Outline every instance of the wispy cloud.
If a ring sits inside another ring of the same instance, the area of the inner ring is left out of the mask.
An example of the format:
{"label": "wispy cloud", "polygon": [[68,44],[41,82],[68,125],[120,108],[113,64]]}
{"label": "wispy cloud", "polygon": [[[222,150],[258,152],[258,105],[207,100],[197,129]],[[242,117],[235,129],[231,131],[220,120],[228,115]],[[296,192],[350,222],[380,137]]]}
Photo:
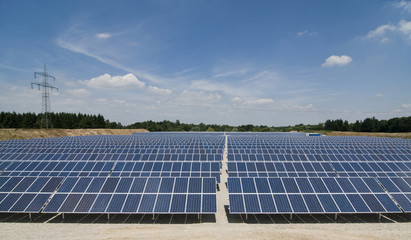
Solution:
{"label": "wispy cloud", "polygon": [[81,88],[79,89],[69,89],[65,91],[68,94],[74,97],[87,97],[91,95],[90,91],[86,90],[88,89]]}
{"label": "wispy cloud", "polygon": [[247,68],[238,68],[240,69],[236,69],[227,71],[221,71],[212,76],[214,77],[212,78],[218,78],[234,76],[238,76],[243,75],[249,72],[251,70]]}
{"label": "wispy cloud", "polygon": [[397,34],[404,37],[409,40],[411,40],[411,21],[407,21],[402,19],[396,25],[390,24],[386,24],[379,26],[374,30],[369,31],[367,35],[366,34],[366,38],[373,39],[377,39],[382,43],[387,43],[391,41],[391,37],[396,36],[393,34]]}
{"label": "wispy cloud", "polygon": [[107,73],[88,80],[79,81],[83,84],[89,87],[94,88],[104,88],[108,89],[113,88],[143,88],[145,87],[145,83],[140,81],[135,75],[130,73],[123,76],[111,76],[111,75]]}
{"label": "wispy cloud", "polygon": [[375,30],[369,31],[369,33],[367,35],[368,38],[373,38],[383,36],[385,35],[387,31],[393,31],[397,29],[394,25],[389,24],[385,24],[385,25],[378,26]]}
{"label": "wispy cloud", "polygon": [[344,55],[339,56],[333,55],[329,57],[328,57],[322,65],[324,67],[342,66],[349,64],[351,61],[352,63],[352,59],[350,56]]}
{"label": "wispy cloud", "polygon": [[99,33],[95,35],[98,37],[96,38],[105,39],[110,38],[112,35],[109,33]]}
{"label": "wispy cloud", "polygon": [[172,94],[172,91],[168,89],[159,88],[154,86],[149,86],[148,89],[149,91],[157,94],[168,95]]}
{"label": "wispy cloud", "polygon": [[125,48],[121,48],[117,49],[118,46],[124,45],[124,42],[116,43],[112,43],[111,45],[107,45],[106,41],[99,41],[95,38],[107,38],[112,36],[108,33],[91,34],[87,31],[81,29],[81,25],[74,25],[62,33],[56,40],[56,44],[60,47],[72,52],[79,53],[95,59],[100,62],[127,72],[133,73],[139,77],[157,84],[163,84],[169,82],[170,79],[142,70],[142,68],[138,69],[129,66],[121,61],[130,53],[124,50]]}
{"label": "wispy cloud", "polygon": [[239,97],[234,97],[233,99],[232,97],[232,102],[237,103],[248,105],[252,105],[269,104],[274,103],[274,100],[269,98],[263,98],[251,99],[245,100]]}
{"label": "wispy cloud", "polygon": [[397,2],[394,2],[394,6],[398,8],[400,8],[408,12],[409,13],[411,13],[411,1],[407,0],[401,0]]}
{"label": "wispy cloud", "polygon": [[298,32],[297,31],[297,36],[301,37],[306,36],[312,36],[317,35],[317,32],[313,32],[306,30]]}
{"label": "wispy cloud", "polygon": [[411,104],[402,104],[402,107],[405,108],[411,108]]}

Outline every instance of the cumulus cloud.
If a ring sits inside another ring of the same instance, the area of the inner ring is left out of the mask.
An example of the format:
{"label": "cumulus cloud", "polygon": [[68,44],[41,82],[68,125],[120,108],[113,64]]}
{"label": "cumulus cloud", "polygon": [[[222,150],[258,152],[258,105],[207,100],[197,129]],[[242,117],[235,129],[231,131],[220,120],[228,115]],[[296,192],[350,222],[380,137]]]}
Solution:
{"label": "cumulus cloud", "polygon": [[148,89],[149,91],[157,94],[168,95],[172,93],[172,91],[168,89],[164,89],[153,86],[149,86]]}
{"label": "cumulus cloud", "polygon": [[411,104],[402,104],[403,108],[411,108]]}
{"label": "cumulus cloud", "polygon": [[322,65],[324,67],[341,66],[343,66],[348,64],[353,61],[352,60],[352,58],[350,56],[344,55],[339,56],[333,55],[329,57],[328,57]]}
{"label": "cumulus cloud", "polygon": [[82,83],[89,87],[94,88],[143,88],[145,87],[145,83],[140,81],[135,75],[130,73],[123,76],[111,76],[111,75],[107,73],[94,78],[87,80],[86,80],[80,82]]}
{"label": "cumulus cloud", "polygon": [[99,33],[95,35],[98,37],[96,38],[105,39],[110,38],[112,35],[109,33]]}
{"label": "cumulus cloud", "polygon": [[90,91],[89,91],[86,89],[80,88],[82,89],[70,89],[66,90],[67,93],[72,96],[77,97],[86,97],[90,95]]}

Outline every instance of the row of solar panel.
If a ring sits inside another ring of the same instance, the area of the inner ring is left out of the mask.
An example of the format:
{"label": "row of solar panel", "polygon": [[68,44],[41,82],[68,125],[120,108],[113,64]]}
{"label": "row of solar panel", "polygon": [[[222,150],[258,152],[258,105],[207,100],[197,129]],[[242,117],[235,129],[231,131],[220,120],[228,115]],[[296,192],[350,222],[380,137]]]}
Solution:
{"label": "row of solar panel", "polygon": [[57,153],[45,154],[38,153],[34,154],[7,154],[0,156],[0,160],[9,161],[34,161],[45,160],[68,161],[76,161],[80,160],[85,161],[101,160],[108,161],[125,161],[123,160],[132,161],[222,161],[222,154],[166,154],[142,154],[144,155],[136,154],[81,154],[83,153],[75,154],[69,154]]}
{"label": "row of solar panel", "polygon": [[[214,178],[98,178],[66,178],[59,188],[63,178],[59,177],[0,177],[0,212],[40,212],[67,213],[71,212],[82,213],[194,213],[216,213],[216,183]],[[57,192],[53,196],[52,193],[58,188]]]}
{"label": "row of solar panel", "polygon": [[337,172],[339,173],[333,172],[260,172],[232,172],[228,173],[228,177],[411,177],[411,172]]}
{"label": "row of solar panel", "polygon": [[277,154],[306,153],[313,153],[332,154],[333,152],[337,152],[341,154],[359,154],[363,153],[372,154],[386,154],[399,152],[403,152],[403,154],[409,154],[409,144],[397,145],[363,145],[365,146],[357,145],[351,146],[345,145],[341,146],[335,145],[315,145],[303,144],[299,145],[295,144],[285,145],[277,145],[274,143],[270,144],[262,145],[259,144],[253,145],[233,145],[229,144],[227,149],[230,149],[231,153],[272,153]]}
{"label": "row of solar panel", "polygon": [[203,178],[197,177],[187,178],[148,178],[114,177],[69,177],[65,178],[61,177],[0,177],[0,193],[52,193],[58,188],[58,193],[216,193],[216,182],[215,178]]}
{"label": "row of solar panel", "polygon": [[411,154],[405,155],[366,155],[368,154],[360,155],[336,155],[332,154],[312,155],[297,155],[279,154],[275,155],[265,154],[227,154],[228,161],[411,161]]}
{"label": "row of solar panel", "polygon": [[[247,147],[262,146],[274,146],[279,148],[283,147],[294,146],[325,146],[348,147],[355,147],[359,146],[370,147],[382,145],[386,147],[393,147],[400,146],[400,147],[408,145],[410,143],[405,139],[390,139],[376,138],[370,139],[358,137],[345,138],[341,137],[334,137],[330,136],[318,138],[306,137],[307,136],[301,137],[291,136],[286,138],[274,137],[270,139],[258,138],[253,139],[249,138],[240,139],[236,136],[237,137],[229,137],[228,140],[229,145],[236,146],[241,146],[246,145]],[[366,141],[371,140],[373,141]]]}
{"label": "row of solar panel", "polygon": [[0,193],[0,212],[49,213],[144,213],[171,213],[175,214],[180,213],[216,213],[216,194],[55,194],[49,202],[50,194],[14,193],[6,194]]}
{"label": "row of solar panel", "polygon": [[72,161],[68,162],[64,161],[37,161],[29,162],[27,161],[19,162],[4,161],[0,163],[0,170],[11,171],[53,171],[58,172],[63,171],[67,172],[74,171],[90,171],[94,172],[107,171],[123,172],[121,171],[139,172],[143,171],[148,172],[154,171],[159,172],[163,171],[168,172],[219,172],[221,163],[217,162],[175,162],[177,161],[169,162],[127,162],[121,161],[115,162],[93,161],[89,161],[85,162],[81,161]]}
{"label": "row of solar panel", "polygon": [[268,172],[338,172],[336,173],[353,172],[359,173],[366,172],[376,173],[383,172],[396,172],[405,173],[411,172],[411,162],[347,162],[274,162],[228,162],[228,172],[257,172],[261,173]]}
{"label": "row of solar panel", "polygon": [[151,214],[165,214],[170,213],[174,214],[201,213],[217,213],[216,202],[216,194],[55,194],[51,200],[44,209],[42,213],[124,213],[128,214],[132,213]]}
{"label": "row of solar panel", "polygon": [[411,212],[411,178],[377,178],[378,180],[371,178],[228,178],[228,184],[231,213],[343,213],[371,212],[375,213],[392,212]]}
{"label": "row of solar panel", "polygon": [[28,148],[24,147],[20,148],[4,148],[0,149],[0,156],[3,156],[8,153],[11,154],[26,154],[41,153],[45,154],[50,153],[84,153],[95,154],[103,153],[122,154],[164,154],[221,154],[223,151],[223,149],[211,148],[213,149],[178,149],[168,148],[158,149],[152,148],[146,149],[142,149],[138,146],[129,147],[125,149],[123,148],[103,148],[105,147],[98,148],[94,146],[91,146],[79,148],[74,148],[66,146],[57,147],[55,146],[45,148]]}
{"label": "row of solar panel", "polygon": [[13,172],[3,172],[0,176],[18,176],[23,177],[28,176],[35,177],[39,176],[44,177],[52,177],[56,176],[65,177],[69,176],[72,177],[206,177],[210,177],[215,178],[219,184],[221,178],[220,173],[216,172],[103,172],[105,171],[99,172],[87,172],[83,171],[79,172],[49,172],[45,171],[41,172],[23,172],[15,171]]}
{"label": "row of solar panel", "polygon": [[228,154],[259,154],[263,153],[272,154],[394,154],[398,153],[405,154],[410,154],[410,150],[406,147],[386,148],[382,147],[376,148],[365,148],[367,147],[359,148],[354,148],[356,147],[348,148],[336,148],[333,146],[323,147],[321,148],[313,146],[311,147],[307,146],[301,147],[276,148],[273,146],[258,147],[248,148],[247,147],[241,148],[228,146]]}
{"label": "row of solar panel", "polygon": [[[381,193],[383,194],[229,194],[230,213],[267,214],[283,213],[285,214],[300,213],[359,213],[384,213],[389,212],[391,213],[402,212],[387,194]],[[411,211],[411,207],[403,210],[407,212]]]}
{"label": "row of solar panel", "polygon": [[324,177],[322,178],[228,178],[228,189],[229,193],[385,193],[384,189],[381,187],[380,183],[389,191],[393,193],[404,192],[411,192],[411,178],[377,178],[379,182],[374,178],[345,178],[341,177],[335,178]]}
{"label": "row of solar panel", "polygon": [[[339,175],[335,172],[260,172],[256,171],[258,172],[230,172],[228,173],[228,177],[338,177]],[[368,176],[367,174],[366,177]]]}

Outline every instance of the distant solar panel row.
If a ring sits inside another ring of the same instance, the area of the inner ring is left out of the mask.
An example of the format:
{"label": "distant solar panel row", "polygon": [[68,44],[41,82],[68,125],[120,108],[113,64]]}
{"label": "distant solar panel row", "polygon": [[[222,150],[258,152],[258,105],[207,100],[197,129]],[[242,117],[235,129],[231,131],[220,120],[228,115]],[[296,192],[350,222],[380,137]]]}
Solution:
{"label": "distant solar panel row", "polygon": [[217,162],[114,162],[94,161],[82,162],[84,161],[72,162],[44,161],[35,161],[31,162],[25,161],[22,162],[18,161],[6,161],[0,164],[1,176],[97,176],[152,177],[215,177],[219,183],[220,179],[220,167],[221,163]]}
{"label": "distant solar panel row", "polygon": [[0,159],[11,161],[38,161],[42,160],[65,161],[94,161],[98,160],[111,161],[222,161],[222,154],[157,154],[142,154],[144,155],[136,154],[99,154],[67,153],[50,153],[48,154],[34,153],[32,154],[0,154]]}
{"label": "distant solar panel row", "polygon": [[228,154],[228,160],[231,161],[289,161],[293,162],[306,161],[330,161],[345,162],[368,161],[372,162],[399,161],[411,161],[411,154],[380,154],[376,155],[370,154],[356,154],[344,155],[328,153],[308,154],[284,154],[280,153],[264,154],[253,154]]}

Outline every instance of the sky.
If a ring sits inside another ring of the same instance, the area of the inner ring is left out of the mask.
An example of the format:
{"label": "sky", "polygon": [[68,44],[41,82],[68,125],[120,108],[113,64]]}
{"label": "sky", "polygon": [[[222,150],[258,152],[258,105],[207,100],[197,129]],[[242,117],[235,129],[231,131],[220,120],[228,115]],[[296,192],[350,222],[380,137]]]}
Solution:
{"label": "sky", "polygon": [[280,126],[300,124],[317,124],[328,119],[341,119],[353,122],[371,117],[386,119],[411,115],[411,1],[395,0],[300,1],[246,0],[192,0],[168,1],[164,0],[136,1],[42,1],[0,0],[0,111],[41,112],[42,93],[37,88],[31,89],[31,82],[41,82],[42,78],[34,78],[34,72],[41,72],[47,63],[47,72],[56,78],[49,83],[59,89],[50,92],[51,110],[55,112],[102,114],[105,118],[125,125],[148,120],[158,121],[167,120],[187,123],[226,124],[236,126],[246,124]]}

